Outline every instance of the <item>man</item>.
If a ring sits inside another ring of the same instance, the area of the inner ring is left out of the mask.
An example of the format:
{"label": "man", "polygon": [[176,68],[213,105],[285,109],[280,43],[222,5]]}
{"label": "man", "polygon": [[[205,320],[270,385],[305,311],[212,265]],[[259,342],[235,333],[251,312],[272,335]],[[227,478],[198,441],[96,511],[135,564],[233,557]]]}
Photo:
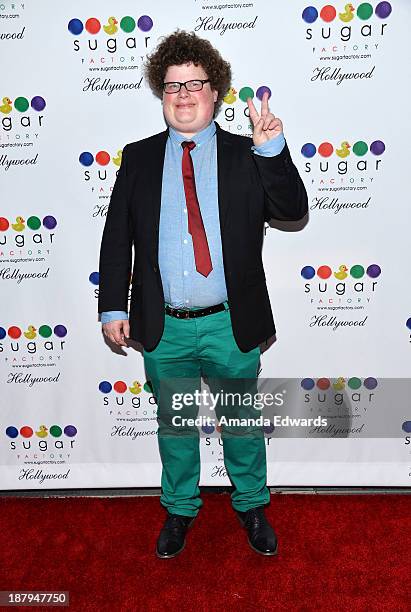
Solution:
{"label": "man", "polygon": [[[275,330],[261,257],[264,221],[273,218],[284,220],[299,220],[307,213],[307,194],[284,139],[281,120],[270,113],[267,93],[263,97],[259,113],[250,98],[247,102],[253,127],[253,140],[223,131],[213,119],[231,83],[230,67],[208,41],[179,30],[164,39],[148,59],[146,75],[153,92],[162,99],[164,117],[168,127],[164,132],[126,146],[110,203],[101,245],[99,308],[105,336],[116,345],[127,346],[126,339],[131,338],[142,343],[146,373],[153,385],[158,402],[158,443],[162,462],[161,503],[167,510],[167,517],[157,542],[157,555],[161,558],[172,558],[184,549],[186,533],[202,505],[198,484],[200,477],[199,437],[189,428],[176,435],[172,425],[169,397],[161,393],[161,382],[172,377],[200,380],[201,376],[214,378],[251,379],[257,376],[260,354],[259,345],[274,335]],[[227,436],[222,435],[225,465],[234,488],[232,505],[247,532],[249,545],[264,556],[277,553],[277,536],[264,515],[264,507],[269,501],[269,491],[266,485],[266,453],[263,433]],[[127,300],[131,273],[132,285],[129,319],[127,313]],[[132,267],[132,242],[136,253]]]}

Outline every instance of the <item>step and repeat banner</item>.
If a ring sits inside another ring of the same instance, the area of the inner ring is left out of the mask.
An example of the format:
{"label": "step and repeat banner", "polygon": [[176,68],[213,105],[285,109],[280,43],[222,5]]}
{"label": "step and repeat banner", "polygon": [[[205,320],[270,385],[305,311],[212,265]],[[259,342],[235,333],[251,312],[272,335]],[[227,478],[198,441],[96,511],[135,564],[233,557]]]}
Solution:
{"label": "step and repeat banner", "polygon": [[[407,394],[397,397],[396,387],[410,376],[411,320],[409,235],[411,218],[408,190],[410,126],[409,122],[410,68],[408,44],[411,4],[406,0],[324,4],[316,0],[273,3],[262,1],[226,3],[207,0],[101,1],[1,0],[0,5],[0,292],[0,485],[2,489],[160,486],[161,465],[157,445],[156,400],[145,378],[141,354],[133,348],[114,352],[104,341],[97,313],[99,248],[108,205],[125,144],[164,130],[161,105],[143,81],[143,61],[163,36],[179,28],[209,39],[232,64],[233,80],[216,121],[232,133],[251,136],[246,100],[250,95],[258,108],[263,92],[269,90],[271,110],[283,120],[286,140],[309,194],[309,220],[305,227],[266,227],[263,256],[277,331],[277,341],[262,356],[260,377],[279,379],[282,390],[289,391],[294,413],[324,417],[320,425],[282,428],[265,426],[269,485],[316,485],[407,486],[411,480],[411,410]],[[228,485],[220,436],[216,433],[201,438],[202,485]]]}

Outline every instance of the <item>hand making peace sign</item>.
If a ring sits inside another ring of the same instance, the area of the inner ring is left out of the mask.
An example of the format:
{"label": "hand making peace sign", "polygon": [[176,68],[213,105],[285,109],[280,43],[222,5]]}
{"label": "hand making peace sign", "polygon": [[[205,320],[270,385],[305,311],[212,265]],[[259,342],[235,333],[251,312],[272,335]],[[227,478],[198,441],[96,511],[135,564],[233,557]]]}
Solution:
{"label": "hand making peace sign", "polygon": [[278,136],[283,130],[282,121],[269,111],[268,100],[269,96],[268,92],[265,92],[262,97],[260,114],[259,115],[253,103],[251,98],[246,99],[249,110],[250,119],[253,125],[253,142],[256,147]]}

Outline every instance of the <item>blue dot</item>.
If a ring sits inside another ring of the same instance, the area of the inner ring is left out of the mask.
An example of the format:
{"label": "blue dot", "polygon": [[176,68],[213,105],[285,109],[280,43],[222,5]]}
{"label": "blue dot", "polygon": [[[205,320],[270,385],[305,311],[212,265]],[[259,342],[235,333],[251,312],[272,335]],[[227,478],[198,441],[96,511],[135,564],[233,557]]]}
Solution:
{"label": "blue dot", "polygon": [[13,426],[9,426],[6,430],[6,435],[11,438],[15,438],[18,436],[18,432],[17,428]]}
{"label": "blue dot", "polygon": [[315,269],[311,266],[306,266],[302,268],[301,272],[301,276],[306,279],[308,280],[311,279],[315,276]]}
{"label": "blue dot", "polygon": [[89,152],[82,152],[79,157],[79,161],[82,165],[87,167],[92,165],[94,161],[94,159],[93,155]]}
{"label": "blue dot", "polygon": [[275,428],[273,423],[270,423],[270,425],[265,425],[263,426],[263,430],[265,434],[271,434],[274,430]]}
{"label": "blue dot", "polygon": [[102,381],[99,385],[99,389],[101,392],[106,394],[111,392],[112,388],[112,386],[110,382],[106,381]]}
{"label": "blue dot", "polygon": [[89,277],[89,281],[94,285],[98,286],[99,284],[99,272],[92,272]]}
{"label": "blue dot", "polygon": [[75,19],[70,20],[68,24],[68,30],[74,35],[79,35],[83,30],[83,24],[79,19],[73,18]]}
{"label": "blue dot", "polygon": [[6,335],[6,330],[4,328],[0,327],[0,340],[4,339]]}
{"label": "blue dot", "polygon": [[211,425],[203,425],[201,428],[204,433],[209,434],[213,433],[215,428]]}
{"label": "blue dot", "polygon": [[307,158],[312,158],[316,153],[316,148],[314,144],[310,143],[306,143],[302,146],[301,151],[302,155]]}
{"label": "blue dot", "polygon": [[306,378],[301,381],[301,386],[303,389],[308,391],[314,388],[315,384],[314,380],[310,378]]}
{"label": "blue dot", "polygon": [[303,20],[307,23],[312,23],[316,21],[318,17],[318,12],[316,8],[311,6],[304,8],[302,15]]}
{"label": "blue dot", "polygon": [[[409,318],[406,323],[407,328],[411,330],[411,318]],[[0,328],[0,333],[1,335],[1,330],[4,328]],[[0,335],[0,338],[5,337]]]}
{"label": "blue dot", "polygon": [[411,421],[405,421],[402,425],[402,427],[403,431],[407,433],[411,433]]}

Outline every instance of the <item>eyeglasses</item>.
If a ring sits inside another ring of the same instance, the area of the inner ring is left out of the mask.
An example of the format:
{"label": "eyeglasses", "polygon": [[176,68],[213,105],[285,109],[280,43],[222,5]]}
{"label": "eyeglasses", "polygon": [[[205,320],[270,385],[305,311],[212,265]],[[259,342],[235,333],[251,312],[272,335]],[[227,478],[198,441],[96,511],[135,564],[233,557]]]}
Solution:
{"label": "eyeglasses", "polygon": [[179,92],[183,85],[186,89],[186,90],[191,92],[198,91],[202,90],[205,83],[210,82],[210,79],[202,80],[199,79],[195,80],[190,80],[186,82],[167,82],[163,83],[163,91],[170,94]]}

